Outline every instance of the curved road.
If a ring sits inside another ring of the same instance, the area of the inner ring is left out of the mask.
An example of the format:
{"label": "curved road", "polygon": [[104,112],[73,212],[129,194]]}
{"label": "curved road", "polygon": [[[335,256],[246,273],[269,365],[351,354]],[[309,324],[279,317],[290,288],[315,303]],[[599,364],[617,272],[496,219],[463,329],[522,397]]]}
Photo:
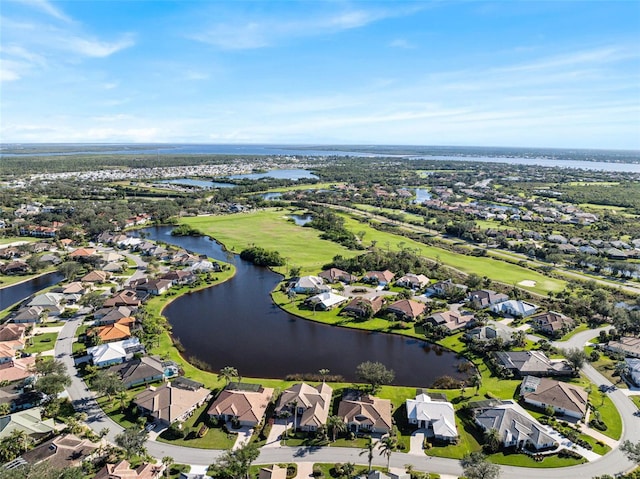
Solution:
{"label": "curved road", "polygon": [[[76,410],[87,413],[88,417],[87,424],[96,432],[108,427],[107,441],[114,442],[116,434],[122,431],[122,427],[105,415],[96,402],[93,394],[87,388],[83,380],[78,376],[71,353],[76,329],[82,322],[82,316],[66,322],[55,345],[55,354],[66,366],[73,381],[67,390]],[[541,469],[506,466],[501,466],[502,479],[539,479],[542,473],[546,479],[564,479],[572,477],[590,478],[594,476],[623,472],[631,469],[633,465],[620,450],[616,449],[598,460],[577,466],[551,469]],[[361,449],[328,447],[314,448],[300,448],[279,447],[275,448],[263,448],[256,463],[309,462],[351,462],[363,464],[366,457],[360,455]],[[225,451],[189,448],[167,444],[149,440],[146,444],[148,452],[159,460],[165,456],[173,457],[177,462],[195,465],[210,465]],[[390,463],[392,467],[402,468],[409,463],[417,470],[435,472],[442,474],[459,475],[463,472],[458,460],[395,452],[392,455]],[[640,419],[634,415],[636,407],[622,391],[616,390],[609,395],[621,414],[624,427],[621,440],[640,441]],[[567,347],[577,347],[597,335],[599,330],[578,333],[569,341],[557,345]],[[582,370],[590,380],[598,385],[611,383],[590,366],[586,365]],[[386,460],[377,453],[373,461],[375,465],[386,466]]]}

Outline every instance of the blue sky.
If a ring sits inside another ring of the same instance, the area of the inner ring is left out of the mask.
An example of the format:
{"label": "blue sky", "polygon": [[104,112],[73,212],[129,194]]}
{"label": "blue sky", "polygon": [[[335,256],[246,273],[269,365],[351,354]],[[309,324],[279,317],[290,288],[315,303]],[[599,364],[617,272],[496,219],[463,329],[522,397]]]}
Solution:
{"label": "blue sky", "polygon": [[145,142],[462,145],[640,149],[640,1],[477,2],[267,1],[93,1],[2,0],[0,11],[0,141],[4,142]]}

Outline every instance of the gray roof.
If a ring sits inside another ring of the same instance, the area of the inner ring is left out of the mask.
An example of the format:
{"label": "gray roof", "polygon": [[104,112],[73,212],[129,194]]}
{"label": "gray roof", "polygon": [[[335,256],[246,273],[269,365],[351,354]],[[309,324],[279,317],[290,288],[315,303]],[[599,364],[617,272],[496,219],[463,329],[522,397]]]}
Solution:
{"label": "gray roof", "polygon": [[517,351],[515,352],[496,352],[495,357],[505,368],[518,371],[522,375],[530,374],[535,375],[543,375],[564,374],[571,373],[572,369],[566,362],[560,361],[556,361],[552,362],[542,351]]}

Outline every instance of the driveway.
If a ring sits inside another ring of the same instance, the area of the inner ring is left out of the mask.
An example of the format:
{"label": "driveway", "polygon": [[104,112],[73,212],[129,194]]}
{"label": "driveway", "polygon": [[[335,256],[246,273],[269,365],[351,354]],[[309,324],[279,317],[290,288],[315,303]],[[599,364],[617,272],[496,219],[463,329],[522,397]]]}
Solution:
{"label": "driveway", "polygon": [[408,453],[412,455],[417,455],[424,456],[425,454],[423,449],[424,441],[426,437],[426,429],[418,429],[411,434],[410,439],[410,448]]}
{"label": "driveway", "polygon": [[291,426],[291,422],[284,419],[276,419],[273,424],[266,442],[263,447],[267,447],[274,448],[281,447],[280,442],[282,436],[286,429]]}
{"label": "driveway", "polygon": [[227,424],[227,428],[229,431],[233,431],[237,433],[237,438],[231,450],[235,450],[240,448],[249,442],[255,429],[249,427],[243,426],[238,429],[232,429],[231,424]]}

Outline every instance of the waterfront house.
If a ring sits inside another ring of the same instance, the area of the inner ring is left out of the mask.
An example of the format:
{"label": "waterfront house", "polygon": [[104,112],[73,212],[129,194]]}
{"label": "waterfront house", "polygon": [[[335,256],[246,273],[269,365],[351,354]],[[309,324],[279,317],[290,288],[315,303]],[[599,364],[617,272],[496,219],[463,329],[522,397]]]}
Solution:
{"label": "waterfront house", "polygon": [[168,280],[172,282],[173,285],[182,285],[191,284],[197,280],[197,276],[191,271],[183,270],[173,270],[159,276],[160,279]]}
{"label": "waterfront house", "polygon": [[173,284],[172,280],[164,279],[157,279],[141,278],[141,279],[133,281],[129,283],[129,287],[138,291],[157,296],[163,294],[169,290]]}
{"label": "waterfront house", "polygon": [[132,309],[125,306],[120,306],[118,307],[113,307],[103,308],[99,310],[94,313],[95,323],[97,325],[101,325],[112,324],[117,322],[123,318],[130,317],[132,314]]}
{"label": "waterfront house", "polygon": [[211,390],[204,388],[202,384],[183,378],[177,378],[173,381],[165,383],[159,386],[150,386],[135,397],[133,402],[141,414],[149,415],[155,420],[168,425],[176,421],[184,421],[193,414],[193,412],[210,398]]}
{"label": "waterfront house", "polygon": [[275,411],[278,415],[286,411],[296,416],[297,427],[303,431],[310,432],[315,431],[322,425],[326,424],[331,405],[332,388],[324,382],[315,387],[309,385],[305,383],[298,383],[286,389],[281,395],[276,406]]}
{"label": "waterfront house", "polygon": [[133,337],[126,340],[102,344],[88,348],[87,352],[90,357],[93,364],[98,367],[104,367],[121,363],[126,360],[132,358],[134,354],[144,352],[144,348],[137,337]]}
{"label": "waterfront house", "polygon": [[386,434],[391,430],[392,424],[392,418],[391,414],[392,408],[390,401],[369,395],[362,396],[359,391],[351,390],[345,393],[339,404],[337,415],[344,421],[350,431],[355,432],[366,432]]}
{"label": "waterfront house", "polygon": [[324,292],[307,298],[304,302],[307,305],[314,308],[318,308],[322,310],[329,310],[334,308],[340,305],[349,300],[349,298],[330,292]]}
{"label": "waterfront house", "polygon": [[557,360],[551,361],[542,351],[534,350],[532,351],[522,351],[500,352],[494,353],[494,357],[498,365],[512,372],[514,375],[522,377],[529,375],[538,376],[568,376],[573,375],[574,371],[572,367],[564,360]]}
{"label": "waterfront house", "polygon": [[298,293],[307,294],[317,294],[325,292],[330,292],[331,288],[324,284],[322,278],[315,276],[302,276],[293,284],[291,288],[294,292]]}
{"label": "waterfront house", "polygon": [[384,304],[384,296],[378,296],[371,299],[359,297],[353,298],[342,310],[339,314],[343,314],[360,318],[368,318],[378,313]]}
{"label": "waterfront house", "polygon": [[104,302],[103,307],[111,307],[126,306],[130,308],[134,307],[137,308],[141,305],[141,301],[136,292],[129,289],[125,289],[116,294]]}
{"label": "waterfront house", "polygon": [[416,395],[415,399],[407,399],[405,404],[408,422],[420,428],[426,428],[436,439],[449,442],[455,441],[458,436],[455,420],[454,407],[450,402],[433,400],[429,395],[424,393]]}
{"label": "waterfront house", "polygon": [[500,339],[505,343],[509,343],[512,339],[512,335],[510,331],[493,325],[487,325],[474,328],[466,332],[463,336],[467,339],[481,342],[485,342]]}
{"label": "waterfront house", "polygon": [[[44,316],[52,312],[53,307],[48,307],[47,311],[43,307],[37,306],[33,307],[28,307],[19,309],[17,313],[10,321],[17,324],[34,324],[42,322]],[[56,313],[59,314],[61,313],[62,309],[61,307],[56,307]]]}
{"label": "waterfront house", "polygon": [[219,395],[211,405],[207,412],[209,416],[215,417],[222,421],[235,421],[242,426],[253,427],[257,426],[261,421],[274,392],[273,388],[265,388],[260,385],[239,383],[230,383]]}
{"label": "waterfront house", "polygon": [[178,375],[179,371],[178,366],[172,361],[165,361],[158,358],[147,356],[130,360],[114,366],[111,366],[108,371],[117,374],[126,388],[131,388],[142,384],[146,384],[161,381]]}
{"label": "waterfront house", "polygon": [[426,322],[434,326],[440,326],[445,328],[450,331],[453,331],[464,328],[472,324],[475,318],[475,317],[472,313],[458,310],[448,310],[443,312],[435,313],[426,318]]}
{"label": "waterfront house", "polygon": [[424,313],[427,306],[423,303],[408,299],[403,299],[390,304],[385,308],[385,312],[395,315],[398,320],[405,321],[414,321],[421,317]]}
{"label": "waterfront house", "polygon": [[352,283],[357,281],[357,277],[347,272],[337,268],[330,268],[319,273],[318,276],[328,283],[335,283],[340,282],[348,284]]}
{"label": "waterfront house", "polygon": [[105,271],[95,270],[88,273],[81,278],[80,282],[91,283],[97,283],[99,284],[107,282],[111,277],[111,273]]}

